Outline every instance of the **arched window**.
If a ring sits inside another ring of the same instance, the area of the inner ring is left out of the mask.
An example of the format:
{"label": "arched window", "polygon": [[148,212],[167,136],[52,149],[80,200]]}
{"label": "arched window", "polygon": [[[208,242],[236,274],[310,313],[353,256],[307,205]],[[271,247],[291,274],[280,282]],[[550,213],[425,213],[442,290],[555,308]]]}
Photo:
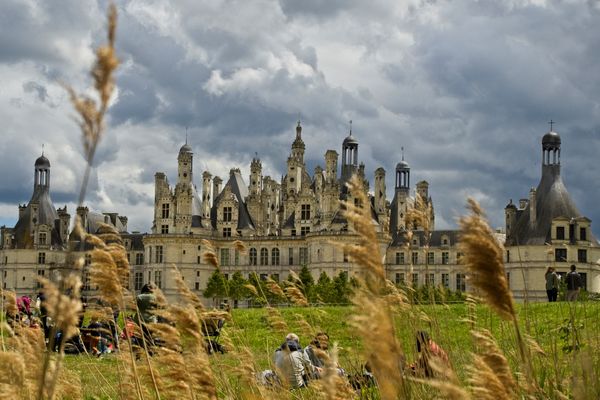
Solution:
{"label": "arched window", "polygon": [[264,248],[261,248],[260,253],[260,265],[268,265],[268,249]]}
{"label": "arched window", "polygon": [[250,248],[249,253],[249,265],[257,265],[257,250],[254,248]]}
{"label": "arched window", "polygon": [[279,265],[280,263],[280,252],[278,248],[273,248],[271,254],[272,255],[271,260],[271,264],[274,265]]}

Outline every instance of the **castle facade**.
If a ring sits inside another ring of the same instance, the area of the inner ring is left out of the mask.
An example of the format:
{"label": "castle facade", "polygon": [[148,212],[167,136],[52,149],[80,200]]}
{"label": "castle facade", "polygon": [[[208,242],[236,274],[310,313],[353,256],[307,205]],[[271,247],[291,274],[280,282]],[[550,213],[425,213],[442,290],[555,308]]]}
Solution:
{"label": "castle facade", "polygon": [[[173,186],[163,172],[155,173],[155,193],[152,229],[148,234],[127,233],[127,218],[114,213],[97,214],[82,206],[76,210],[87,232],[96,233],[101,222],[111,224],[122,234],[131,266],[130,288],[138,290],[146,283],[155,282],[169,298],[177,294],[171,266],[176,265],[191,289],[201,294],[215,268],[204,261],[204,238],[212,243],[223,273],[229,277],[238,270],[247,278],[253,273],[278,280],[307,266],[315,278],[325,271],[331,277],[345,271],[350,278],[358,273],[359,267],[337,244],[355,244],[357,238],[345,217],[340,200],[356,203],[346,184],[353,175],[358,175],[368,199],[370,212],[388,278],[397,284],[440,285],[453,290],[466,291],[470,288],[457,249],[458,230],[435,230],[435,213],[427,181],[418,182],[412,196],[410,165],[403,159],[395,166],[393,199],[386,199],[386,172],[382,167],[375,169],[373,191],[358,156],[359,143],[350,130],[341,147],[341,166],[337,167],[340,155],[333,149],[324,153],[324,167],[318,166],[309,174],[304,161],[305,145],[302,139],[302,125],[298,123],[287,161],[286,174],[279,180],[263,175],[261,160],[252,159],[247,183],[238,168],[231,169],[226,181],[206,171],[202,172],[200,190],[194,181],[193,150],[186,142],[177,155],[177,178]],[[591,230],[591,221],[577,210],[560,177],[560,136],[550,131],[542,140],[543,155],[542,178],[537,189],[532,189],[529,198],[506,207],[506,234],[499,232],[496,238],[505,245],[507,272],[511,288],[517,298],[543,299],[545,293],[543,273],[548,265],[556,266],[559,272],[565,272],[574,263],[585,278],[586,289],[600,292],[600,247]],[[33,294],[37,289],[37,276],[54,277],[67,263],[66,256],[69,245],[76,250],[74,254],[85,259],[83,273],[84,295],[94,296],[88,279],[89,249],[76,245],[79,239],[69,233],[70,217],[65,208],[55,209],[50,198],[50,163],[44,155],[36,160],[34,170],[34,192],[28,205],[19,206],[19,220],[14,228],[1,227],[0,267],[2,287],[24,294]],[[410,212],[416,205],[423,210],[422,221],[411,221]],[[243,241],[248,251],[241,253],[234,243],[238,240]]]}

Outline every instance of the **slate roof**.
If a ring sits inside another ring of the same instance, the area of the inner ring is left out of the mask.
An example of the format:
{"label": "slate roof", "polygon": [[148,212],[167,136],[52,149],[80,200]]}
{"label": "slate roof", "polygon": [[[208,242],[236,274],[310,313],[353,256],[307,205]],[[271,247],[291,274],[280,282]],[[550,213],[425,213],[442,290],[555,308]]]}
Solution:
{"label": "slate roof", "polygon": [[226,189],[228,186],[238,201],[238,224],[237,229],[255,229],[254,225],[246,206],[245,200],[248,196],[248,189],[243,179],[239,170],[235,169],[230,171],[230,177],[223,189],[216,198],[213,204],[214,204],[211,210],[211,217],[212,225],[216,228],[217,207]]}
{"label": "slate roof", "polygon": [[[432,232],[429,244],[432,247],[450,246],[454,246],[458,243],[460,231],[458,230],[437,230]],[[394,247],[399,247],[406,244],[407,239],[406,236],[406,232],[401,232],[394,236],[391,246]],[[418,238],[421,245],[425,245],[425,232],[420,230],[416,231],[413,231],[413,238]],[[443,244],[442,239],[447,236],[448,242],[447,244]]]}
{"label": "slate roof", "polygon": [[33,193],[30,201],[14,228],[14,237],[13,246],[16,248],[33,248],[33,238],[31,237],[32,227],[31,215],[32,211],[32,203],[37,204],[38,210],[38,217],[37,224],[43,224],[52,226],[51,237],[51,245],[55,246],[62,244],[57,227],[58,214],[51,200],[48,186],[36,186]]}
{"label": "slate roof", "polygon": [[[517,219],[513,230],[506,242],[507,245],[542,245],[551,240],[551,230],[552,220],[556,218],[561,217],[572,219],[583,217],[570,196],[560,176],[560,165],[544,165],[541,179],[536,191],[536,222],[533,226],[530,221],[530,206],[517,213]],[[598,245],[597,241],[590,232],[590,240],[593,245]]]}

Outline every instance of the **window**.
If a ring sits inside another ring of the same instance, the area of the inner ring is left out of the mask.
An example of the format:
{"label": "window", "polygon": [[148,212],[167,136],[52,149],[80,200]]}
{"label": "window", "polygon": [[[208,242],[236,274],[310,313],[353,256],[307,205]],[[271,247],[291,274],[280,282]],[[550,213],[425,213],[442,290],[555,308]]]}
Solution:
{"label": "window", "polygon": [[555,250],[555,261],[558,262],[566,262],[567,260],[567,249],[558,248],[556,249]]}
{"label": "window", "polygon": [[41,232],[40,234],[39,232],[39,237],[38,239],[39,245],[46,245],[47,236],[45,232]]}
{"label": "window", "polygon": [[91,283],[89,271],[88,273],[87,270],[83,273],[82,291],[87,291],[91,290]]}
{"label": "window", "polygon": [[434,252],[428,252],[427,255],[427,263],[430,265],[435,264],[435,256]]}
{"label": "window", "polygon": [[579,240],[583,241],[587,241],[587,232],[586,228],[580,228],[580,231]]}
{"label": "window", "polygon": [[268,277],[268,274],[264,273],[261,273],[259,278],[260,278],[261,281],[266,281]]}
{"label": "window", "polygon": [[154,282],[158,288],[162,288],[162,271],[155,271],[154,274]]}
{"label": "window", "polygon": [[412,273],[412,283],[413,287],[419,286],[418,285],[418,273]]}
{"label": "window", "polygon": [[41,281],[40,280],[40,279],[45,277],[45,270],[41,269],[37,271],[37,273],[38,279],[36,284],[36,288],[40,289],[43,286]]}
{"label": "window", "polygon": [[135,263],[137,265],[143,265],[144,261],[144,254],[142,253],[138,253],[136,254]]}
{"label": "window", "polygon": [[418,264],[419,261],[418,252],[412,252],[412,264],[414,265]]}
{"label": "window", "polygon": [[271,265],[279,265],[280,263],[280,252],[278,248],[273,248],[271,252]]}
{"label": "window", "polygon": [[300,265],[307,265],[309,260],[308,257],[308,248],[304,247],[300,248],[299,249],[299,261]]}
{"label": "window", "polygon": [[251,248],[249,251],[249,265],[257,265],[257,251],[255,248]]}
{"label": "window", "polygon": [[310,233],[310,227],[303,226],[302,228],[301,226],[301,236],[305,236],[306,234]]}
{"label": "window", "polygon": [[135,272],[134,277],[134,289],[138,291],[141,290],[141,289],[143,285],[143,273],[141,272]]}
{"label": "window", "polygon": [[291,231],[291,236],[296,236],[296,231],[297,230],[293,229]]}
{"label": "window", "polygon": [[92,258],[91,254],[85,254],[84,261],[84,266],[90,266],[92,262]]}
{"label": "window", "polygon": [[167,203],[163,203],[162,206],[162,218],[164,219],[169,218],[169,204]]}
{"label": "window", "polygon": [[587,290],[587,273],[579,272],[580,278],[580,282],[582,286],[582,290]]}
{"label": "window", "polygon": [[457,275],[456,273],[456,290],[459,291],[463,292],[466,291],[466,285],[465,274],[458,273]]}
{"label": "window", "polygon": [[289,248],[288,251],[288,265],[294,265],[294,259],[293,252],[293,248]]}
{"label": "window", "polygon": [[197,256],[197,264],[201,264],[201,256]]}
{"label": "window", "polygon": [[585,249],[578,249],[578,262],[585,263],[587,262],[587,250]]}
{"label": "window", "polygon": [[435,284],[435,274],[433,273],[428,273],[427,275],[427,279],[426,284],[430,286],[434,286]]}
{"label": "window", "polygon": [[161,225],[161,234],[168,234],[169,232],[169,226],[167,225]]}
{"label": "window", "polygon": [[223,221],[226,222],[231,222],[232,220],[232,207],[224,207],[223,210]]}
{"label": "window", "polygon": [[405,256],[403,252],[396,252],[395,260],[396,265],[403,265],[405,262]]}
{"label": "window", "polygon": [[442,240],[442,245],[446,245],[444,246],[448,245],[448,240],[449,239],[445,238]]}
{"label": "window", "polygon": [[234,252],[234,265],[237,266],[239,265],[239,258],[240,254],[239,250],[235,249]]}
{"label": "window", "polygon": [[509,263],[510,263],[510,250],[507,250],[506,253],[506,262]]}
{"label": "window", "polygon": [[450,287],[449,274],[447,273],[442,273],[441,276],[441,282],[444,288],[448,288]]}
{"label": "window", "polygon": [[200,282],[195,282],[195,290],[198,290],[196,291],[200,290]]}
{"label": "window", "polygon": [[405,281],[404,273],[396,273],[395,276],[395,281],[396,285],[402,285],[406,282]]}
{"label": "window", "polygon": [[349,261],[348,255],[345,249],[343,252],[343,262],[346,263]]}
{"label": "window", "polygon": [[227,227],[223,228],[223,237],[231,237],[231,229],[230,227]]}
{"label": "window", "polygon": [[302,204],[301,207],[301,220],[306,221],[306,220],[310,220],[311,217],[310,206],[309,204]]}
{"label": "window", "polygon": [[449,252],[442,252],[442,264],[446,265],[447,264],[449,263]]}
{"label": "window", "polygon": [[163,261],[163,246],[156,246],[155,262],[158,263],[162,263]]}
{"label": "window", "polygon": [[557,227],[556,228],[556,239],[559,240],[564,240],[565,238],[565,228],[561,226]]}
{"label": "window", "polygon": [[45,264],[46,260],[46,254],[44,252],[40,252],[39,254],[38,252],[38,264]]}
{"label": "window", "polygon": [[509,290],[510,288],[510,272],[506,272],[506,280]]}
{"label": "window", "polygon": [[268,258],[269,254],[268,249],[264,248],[261,248],[260,253],[260,265],[268,265]]}
{"label": "window", "polygon": [[230,249],[226,248],[221,248],[220,251],[220,255],[221,261],[220,259],[221,266],[229,266],[230,262]]}

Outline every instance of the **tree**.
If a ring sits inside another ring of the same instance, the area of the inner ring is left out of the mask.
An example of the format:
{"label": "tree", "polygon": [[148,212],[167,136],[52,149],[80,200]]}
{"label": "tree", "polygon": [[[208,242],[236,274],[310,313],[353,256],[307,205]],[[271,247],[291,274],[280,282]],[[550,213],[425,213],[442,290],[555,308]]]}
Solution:
{"label": "tree", "polygon": [[227,297],[228,289],[228,283],[224,276],[220,271],[216,270],[210,277],[207,283],[207,285],[203,293],[204,297],[211,298],[213,299],[213,305],[217,305],[217,300],[223,298]]}
{"label": "tree", "polygon": [[233,303],[234,308],[237,308],[239,300],[247,299],[250,295],[249,290],[245,286],[248,282],[243,276],[240,271],[236,271],[232,276],[229,282],[229,296]]}
{"label": "tree", "polygon": [[322,272],[319,277],[319,278],[315,287],[315,292],[318,297],[320,297],[321,301],[325,303],[333,303],[337,302],[335,298],[336,297],[335,288],[332,281],[329,277],[326,272]]}
{"label": "tree", "polygon": [[352,289],[348,280],[348,275],[346,271],[342,271],[333,279],[333,284],[335,295],[335,302],[344,304],[349,303],[349,299],[352,292]]}
{"label": "tree", "polygon": [[315,285],[313,276],[305,264],[298,275],[302,284],[301,290],[302,288],[305,296],[310,303],[315,300],[314,290],[313,289]]}

